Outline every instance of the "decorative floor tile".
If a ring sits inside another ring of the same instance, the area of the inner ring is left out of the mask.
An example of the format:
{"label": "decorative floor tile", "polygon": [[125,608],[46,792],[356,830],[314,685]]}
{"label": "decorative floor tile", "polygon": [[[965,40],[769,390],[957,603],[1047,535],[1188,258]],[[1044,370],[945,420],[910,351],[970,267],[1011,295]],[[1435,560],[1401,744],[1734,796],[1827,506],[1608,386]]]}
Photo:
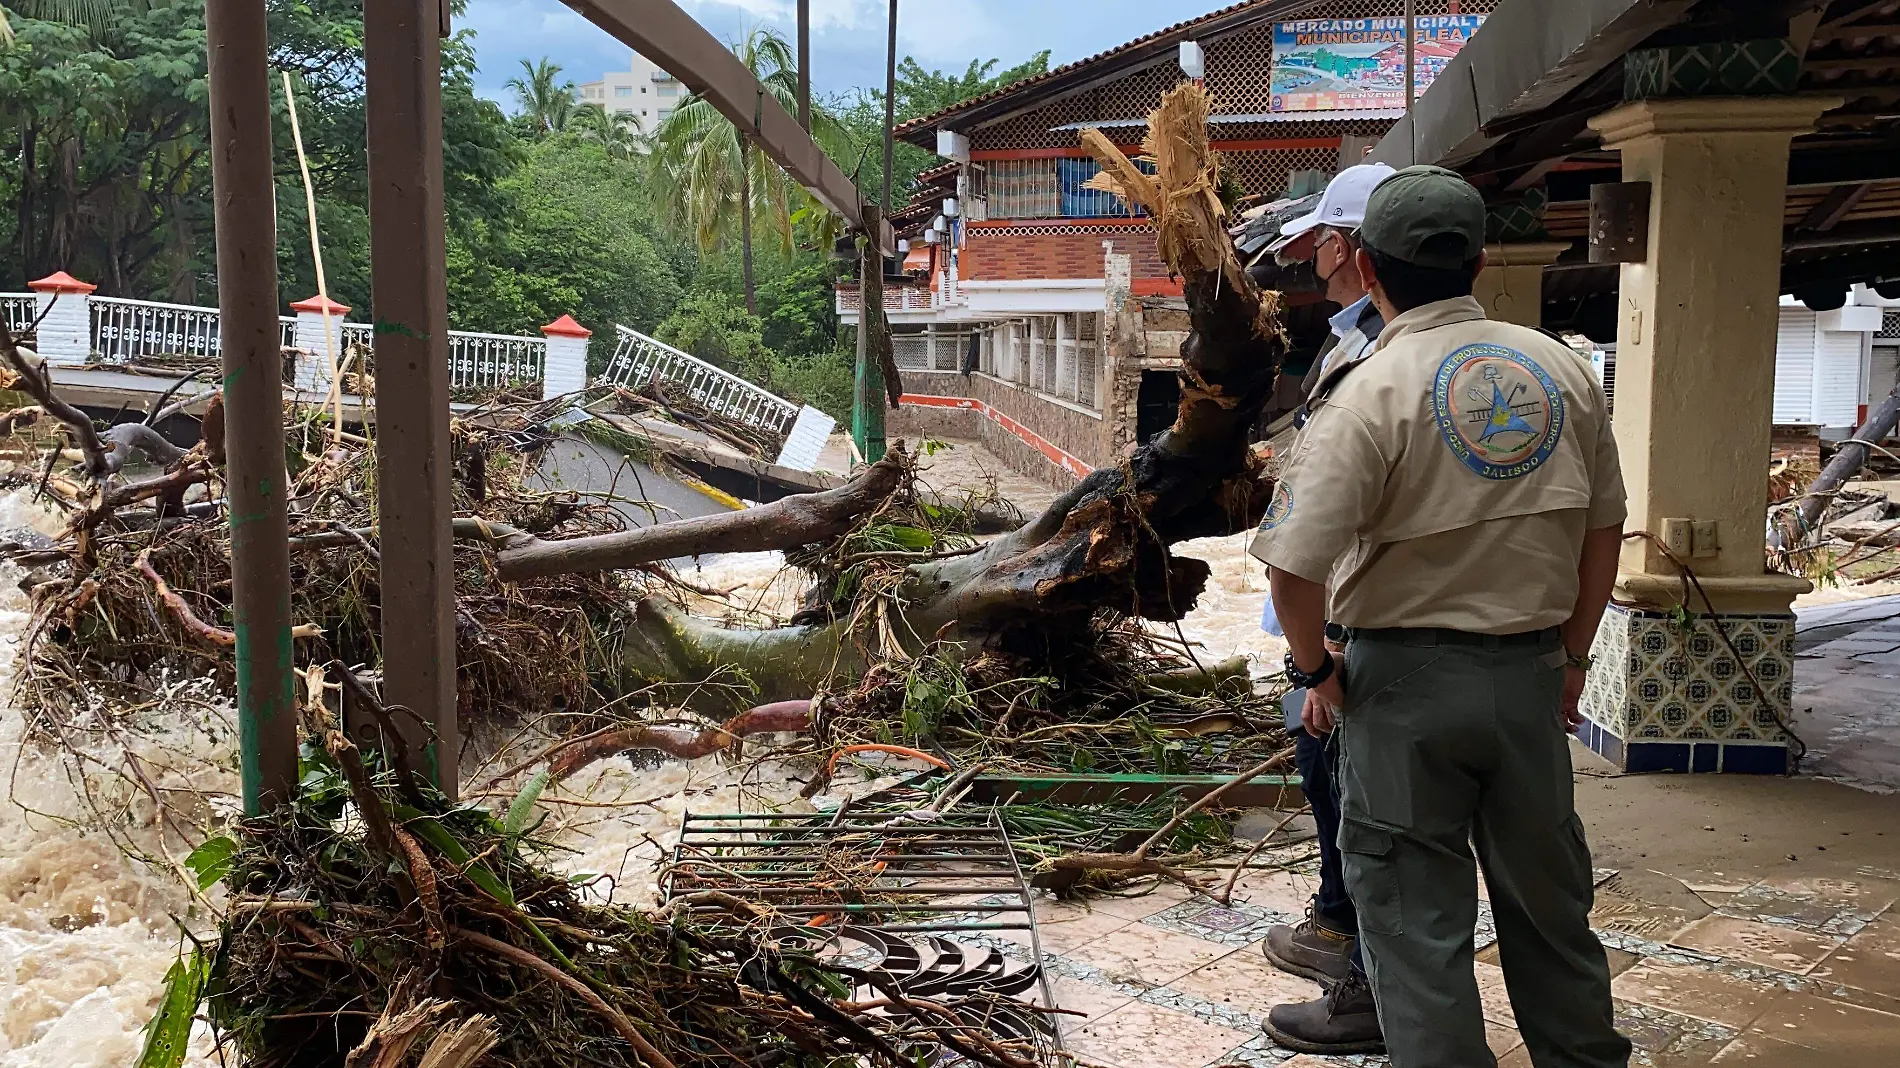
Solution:
{"label": "decorative floor tile", "polygon": [[1133,994],[1125,987],[1099,985],[1068,976],[1059,976],[1052,979],[1051,986],[1056,1006],[1062,1009],[1085,1013],[1087,1017],[1063,1017],[1062,1022],[1065,1034],[1085,1025],[1089,1020],[1101,1017],[1133,1000]]}
{"label": "decorative floor tile", "polygon": [[1501,1057],[1524,1043],[1522,1037],[1515,1028],[1502,1026],[1486,1021],[1485,1028],[1487,1044],[1494,1056]]}
{"label": "decorative floor tile", "polygon": [[1203,1066],[1254,1037],[1240,1031],[1204,1023],[1190,1015],[1172,1009],[1137,1001],[1123,1006],[1067,1034],[1067,1047],[1083,1057],[1123,1068],[1148,1068],[1159,1065]]}
{"label": "decorative floor tile", "polygon": [[1046,911],[1038,905],[1037,927],[1043,949],[1047,952],[1067,953],[1077,947],[1130,925],[1130,920],[1104,912],[1061,906]]}
{"label": "decorative floor tile", "polygon": [[1257,908],[1297,918],[1303,917],[1318,887],[1317,868],[1313,873],[1278,871],[1251,872],[1237,880],[1235,898]]}
{"label": "decorative floor tile", "polygon": [[1613,980],[1612,992],[1619,1000],[1672,1012],[1739,1031],[1752,1023],[1781,988],[1702,969],[1651,961],[1646,961]]}
{"label": "decorative floor tile", "polygon": [[1616,1007],[1616,1028],[1632,1042],[1631,1065],[1658,1068],[1705,1064],[1740,1035],[1739,1030],[1647,1006],[1619,1002]]}
{"label": "decorative floor tile", "polygon": [[1319,984],[1279,971],[1267,960],[1257,943],[1235,951],[1193,972],[1171,984],[1173,989],[1193,994],[1209,1002],[1229,1005],[1262,1019],[1275,1004],[1310,1001],[1323,995]]}
{"label": "decorative floor tile", "polygon": [[1099,911],[1131,920],[1140,920],[1173,907],[1192,898],[1191,892],[1175,883],[1162,882],[1149,889],[1121,894],[1103,895],[1092,900],[1093,907]]}
{"label": "decorative floor tile", "polygon": [[1813,1064],[1835,1066],[1881,1066],[1894,1064],[1900,1047],[1900,1015],[1884,1013],[1804,993],[1784,992],[1777,996],[1747,1032],[1799,1046],[1821,1055],[1810,1059]]}
{"label": "decorative floor tile", "polygon": [[1813,1059],[1813,1052],[1802,1047],[1755,1034],[1744,1034],[1718,1052],[1710,1062],[1711,1066],[1759,1068],[1809,1068]]}
{"label": "decorative floor tile", "polygon": [[1068,957],[1094,965],[1115,980],[1137,982],[1152,986],[1166,985],[1226,954],[1229,950],[1224,945],[1138,923],[1066,951]]}
{"label": "decorative floor tile", "polygon": [[1672,944],[1803,976],[1843,942],[1844,938],[1811,934],[1803,931],[1714,914],[1690,926],[1672,938]]}
{"label": "decorative floor tile", "polygon": [[1816,979],[1863,989],[1900,999],[1900,919],[1884,917],[1866,926],[1827,957],[1812,973]]}
{"label": "decorative floor tile", "polygon": [[1515,1029],[1516,1023],[1502,968],[1474,962],[1474,971],[1485,1021],[1494,1025]]}
{"label": "decorative floor tile", "polygon": [[1270,927],[1281,923],[1297,922],[1297,918],[1238,901],[1225,908],[1205,899],[1195,899],[1143,919],[1144,924],[1232,947],[1245,946],[1262,938]]}
{"label": "decorative floor tile", "polygon": [[[1860,884],[1826,880],[1790,880],[1787,888],[1761,883],[1735,894],[1721,905],[1718,913],[1822,935],[1848,936],[1857,932],[1894,901],[1884,894],[1861,896],[1844,888],[1858,889]],[[1827,884],[1818,891],[1800,884],[1817,882]],[[1863,902],[1873,908],[1861,908]]]}
{"label": "decorative floor tile", "polygon": [[1874,916],[1883,912],[1900,900],[1900,882],[1890,877],[1876,877],[1860,880],[1848,880],[1817,877],[1780,876],[1762,880],[1759,886],[1824,906]]}

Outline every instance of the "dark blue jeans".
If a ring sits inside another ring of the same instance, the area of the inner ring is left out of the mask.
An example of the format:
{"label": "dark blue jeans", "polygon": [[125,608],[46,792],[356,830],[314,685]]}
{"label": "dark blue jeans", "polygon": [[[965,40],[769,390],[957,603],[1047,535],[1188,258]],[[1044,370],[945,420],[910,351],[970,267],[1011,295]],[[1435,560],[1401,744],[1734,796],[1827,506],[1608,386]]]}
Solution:
{"label": "dark blue jeans", "polygon": [[[1334,735],[1315,737],[1301,727],[1294,730],[1296,762],[1302,776],[1302,787],[1315,821],[1321,857],[1319,885],[1313,900],[1315,918],[1333,931],[1356,936],[1358,932],[1357,913],[1345,886],[1338,839],[1341,820],[1341,803],[1337,778],[1338,746]],[[1352,962],[1355,970],[1363,974],[1363,962],[1359,945],[1355,940]]]}

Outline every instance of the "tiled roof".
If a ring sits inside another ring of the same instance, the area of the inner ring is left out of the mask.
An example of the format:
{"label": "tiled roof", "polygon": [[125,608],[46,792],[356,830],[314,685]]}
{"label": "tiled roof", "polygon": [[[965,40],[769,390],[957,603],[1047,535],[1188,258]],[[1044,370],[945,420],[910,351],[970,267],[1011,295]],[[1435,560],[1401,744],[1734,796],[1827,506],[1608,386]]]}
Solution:
{"label": "tiled roof", "polygon": [[1168,273],[1156,250],[1155,233],[1149,227],[1118,227],[1108,232],[993,233],[971,228],[958,261],[958,278],[967,281],[1020,281],[1054,279],[1098,279],[1104,276],[1104,241],[1113,242],[1117,253],[1131,255],[1134,278],[1165,278]]}
{"label": "tiled roof", "polygon": [[1243,0],[1238,3],[1148,34],[1121,45],[966,100],[933,114],[906,121],[895,128],[895,135],[901,138],[907,134],[935,126],[947,117],[1002,97],[1023,91],[1089,66],[1114,58],[1130,50],[1173,35],[1180,35],[1201,25],[1255,7],[1267,7],[1275,0]]}

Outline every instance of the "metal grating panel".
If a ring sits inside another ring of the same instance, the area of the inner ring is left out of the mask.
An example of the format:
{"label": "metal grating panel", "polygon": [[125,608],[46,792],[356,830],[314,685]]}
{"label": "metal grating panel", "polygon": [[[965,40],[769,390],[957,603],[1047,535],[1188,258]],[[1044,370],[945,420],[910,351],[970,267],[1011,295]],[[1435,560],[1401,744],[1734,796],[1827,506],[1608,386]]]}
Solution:
{"label": "metal grating panel", "polygon": [[[932,812],[897,813],[841,810],[834,813],[684,814],[672,860],[662,879],[668,902],[708,890],[729,894],[775,913],[775,940],[803,945],[828,965],[856,974],[855,1001],[872,1001],[896,989],[906,998],[927,999],[999,1037],[1024,1042],[1037,1065],[1063,1064],[1058,1018],[1026,1007],[1056,1004],[1045,975],[1030,893],[1002,823],[993,810],[942,817]],[[1028,932],[1032,957],[1026,962],[1002,952],[999,932]],[[694,908],[696,919],[717,923],[729,914],[711,903]]]}

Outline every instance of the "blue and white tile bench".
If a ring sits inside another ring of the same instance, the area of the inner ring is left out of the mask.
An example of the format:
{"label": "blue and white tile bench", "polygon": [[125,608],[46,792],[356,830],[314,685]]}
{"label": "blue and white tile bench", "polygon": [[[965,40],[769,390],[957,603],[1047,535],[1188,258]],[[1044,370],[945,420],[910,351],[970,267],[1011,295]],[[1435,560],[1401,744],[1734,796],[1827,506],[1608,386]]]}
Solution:
{"label": "blue and white tile bench", "polygon": [[[1781,725],[1791,713],[1795,619],[1791,614],[1694,616],[1684,623],[1672,613],[1610,605],[1592,649],[1594,662],[1580,706],[1586,718],[1576,732],[1583,743],[1626,772],[1711,772],[1783,774],[1788,770],[1789,745]],[[1758,695],[1755,681],[1768,692]]]}

